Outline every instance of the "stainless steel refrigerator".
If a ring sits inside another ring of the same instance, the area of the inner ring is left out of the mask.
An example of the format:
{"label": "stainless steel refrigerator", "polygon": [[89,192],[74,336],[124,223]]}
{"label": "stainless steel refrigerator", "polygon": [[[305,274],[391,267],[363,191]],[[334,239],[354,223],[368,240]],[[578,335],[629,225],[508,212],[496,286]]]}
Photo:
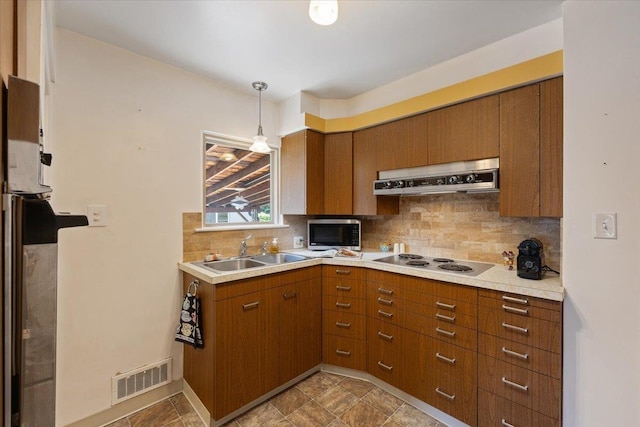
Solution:
{"label": "stainless steel refrigerator", "polygon": [[57,251],[58,229],[89,225],[85,215],[63,215],[54,213],[48,201],[52,189],[42,184],[42,165],[51,165],[51,155],[42,151],[40,127],[39,88],[37,84],[10,76],[8,87],[6,111],[6,139],[3,135],[3,239],[4,243],[3,342],[4,349],[3,360],[3,425],[14,427],[51,427],[55,425],[56,338]]}

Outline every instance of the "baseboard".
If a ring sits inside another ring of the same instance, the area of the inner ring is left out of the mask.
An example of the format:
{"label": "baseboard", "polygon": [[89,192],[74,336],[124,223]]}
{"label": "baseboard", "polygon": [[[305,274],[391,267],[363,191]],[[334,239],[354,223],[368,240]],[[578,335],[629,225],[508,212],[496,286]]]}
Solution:
{"label": "baseboard", "polygon": [[183,389],[183,380],[179,379],[160,387],[120,403],[110,408],[78,421],[66,425],[65,427],[88,427],[105,426],[117,420],[130,415],[181,392]]}
{"label": "baseboard", "polygon": [[183,379],[183,392],[188,401],[189,401],[197,414],[206,427],[211,427],[211,415],[204,405],[190,386],[187,381]]}

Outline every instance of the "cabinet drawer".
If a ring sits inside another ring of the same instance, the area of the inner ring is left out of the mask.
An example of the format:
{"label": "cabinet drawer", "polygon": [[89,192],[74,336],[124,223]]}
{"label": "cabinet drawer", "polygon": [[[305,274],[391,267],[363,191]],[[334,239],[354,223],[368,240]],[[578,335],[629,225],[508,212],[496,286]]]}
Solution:
{"label": "cabinet drawer", "polygon": [[365,304],[366,300],[347,297],[327,295],[322,295],[322,306],[323,310],[330,310],[343,312],[347,312],[357,314],[365,314]]}
{"label": "cabinet drawer", "polygon": [[561,322],[561,312],[556,310],[551,310],[534,306],[529,306],[493,298],[489,298],[482,296],[479,299],[479,305],[512,314],[554,322]]}
{"label": "cabinet drawer", "polygon": [[401,331],[399,327],[373,318],[368,318],[367,323],[367,368],[369,373],[394,386],[399,386],[399,379],[401,375],[401,353],[400,349],[402,345]]}
{"label": "cabinet drawer", "polygon": [[411,290],[406,290],[403,294],[403,298],[408,301],[414,302],[418,304],[422,304],[432,309],[459,314],[463,314],[468,316],[477,317],[478,308],[476,304],[461,301],[435,295],[418,292]]}
{"label": "cabinet drawer", "polygon": [[363,299],[366,297],[366,286],[364,281],[345,276],[346,277],[324,277],[322,285],[323,293],[325,295],[344,296]]}
{"label": "cabinet drawer", "polygon": [[549,300],[505,292],[481,289],[478,293],[480,297],[496,299],[506,303],[514,304],[517,306],[523,306],[538,307],[544,309],[556,311],[562,311],[562,302]]}
{"label": "cabinet drawer", "polygon": [[559,380],[489,357],[479,353],[478,358],[478,385],[487,391],[541,413],[546,414],[556,420],[560,418],[561,402],[561,385]]}
{"label": "cabinet drawer", "polygon": [[323,334],[323,363],[329,364],[362,371],[366,371],[366,364],[365,341],[356,339]]}
{"label": "cabinet drawer", "polygon": [[430,378],[427,383],[424,400],[429,404],[455,417],[469,425],[476,426],[477,410],[477,398],[476,385],[468,382],[464,382],[459,379],[437,371]]}
{"label": "cabinet drawer", "polygon": [[403,276],[392,274],[386,274],[379,277],[378,280],[372,281],[368,281],[367,286],[367,298],[383,298],[394,299],[405,298],[403,282]]}
{"label": "cabinet drawer", "polygon": [[461,285],[446,283],[429,279],[424,279],[412,278],[404,282],[404,288],[408,291],[418,292],[435,296],[441,299],[447,299],[451,301],[466,302],[476,306],[477,302],[477,289]]}
{"label": "cabinet drawer", "polygon": [[322,265],[322,273],[323,277],[338,278],[349,278],[353,279],[364,280],[366,275],[366,270],[362,268],[356,267],[345,266],[331,265]]}
{"label": "cabinet drawer", "polygon": [[477,351],[477,329],[467,328],[456,325],[449,322],[440,321],[434,318],[424,316],[416,313],[408,312],[401,312],[402,324],[405,328],[410,330],[442,340],[446,342],[467,348],[474,351]]}
{"label": "cabinet drawer", "polygon": [[[468,328],[477,329],[477,317],[464,314],[450,309],[450,306],[445,306],[443,305],[437,306],[434,301],[432,305],[427,305],[408,300],[402,300],[402,306],[404,311],[414,313],[435,319],[444,322],[466,327]],[[456,307],[454,304],[454,310]]]}
{"label": "cabinet drawer", "polygon": [[386,297],[387,298],[377,297],[367,299],[367,315],[373,318],[385,321],[386,322],[397,325],[402,325],[402,321],[403,311],[401,310],[402,300]]}
{"label": "cabinet drawer", "polygon": [[437,371],[471,384],[477,384],[477,352],[444,342],[438,339],[432,339],[432,344],[431,361],[427,360],[427,366],[433,366]]}
{"label": "cabinet drawer", "polygon": [[538,348],[560,354],[562,342],[562,328],[560,323],[556,322],[551,322],[543,320],[496,310],[481,306],[479,309],[478,327],[479,331],[533,347]]}
{"label": "cabinet drawer", "polygon": [[552,419],[529,409],[523,406],[510,401],[482,389],[478,389],[478,427],[560,427],[560,421]]}
{"label": "cabinet drawer", "polygon": [[355,314],[353,313],[324,310],[322,314],[323,318],[323,333],[328,334],[351,338],[364,339],[365,337],[365,316],[360,314]]}
{"label": "cabinet drawer", "polygon": [[561,375],[562,364],[561,355],[522,344],[482,333],[479,333],[478,340],[478,352],[499,360],[555,378],[560,379]]}

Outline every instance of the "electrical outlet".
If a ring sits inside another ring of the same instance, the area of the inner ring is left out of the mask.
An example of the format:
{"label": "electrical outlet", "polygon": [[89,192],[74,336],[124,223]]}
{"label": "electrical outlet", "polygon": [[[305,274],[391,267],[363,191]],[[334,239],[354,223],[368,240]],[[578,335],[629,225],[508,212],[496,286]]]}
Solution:
{"label": "electrical outlet", "polygon": [[87,212],[88,219],[89,223],[89,226],[107,226],[108,222],[107,213],[107,206],[103,205],[88,205]]}
{"label": "electrical outlet", "polygon": [[304,237],[302,236],[294,236],[293,243],[293,248],[296,249],[304,248]]}
{"label": "electrical outlet", "polygon": [[593,238],[606,239],[617,239],[617,213],[593,213]]}

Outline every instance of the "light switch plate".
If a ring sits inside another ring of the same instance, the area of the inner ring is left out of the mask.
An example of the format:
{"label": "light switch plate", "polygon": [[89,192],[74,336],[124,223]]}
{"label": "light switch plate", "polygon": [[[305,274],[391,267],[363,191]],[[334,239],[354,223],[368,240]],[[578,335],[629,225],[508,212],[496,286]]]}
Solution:
{"label": "light switch plate", "polygon": [[600,239],[617,239],[617,213],[593,213],[593,238]]}
{"label": "light switch plate", "polygon": [[87,212],[88,221],[90,227],[94,227],[107,226],[107,205],[88,205]]}

